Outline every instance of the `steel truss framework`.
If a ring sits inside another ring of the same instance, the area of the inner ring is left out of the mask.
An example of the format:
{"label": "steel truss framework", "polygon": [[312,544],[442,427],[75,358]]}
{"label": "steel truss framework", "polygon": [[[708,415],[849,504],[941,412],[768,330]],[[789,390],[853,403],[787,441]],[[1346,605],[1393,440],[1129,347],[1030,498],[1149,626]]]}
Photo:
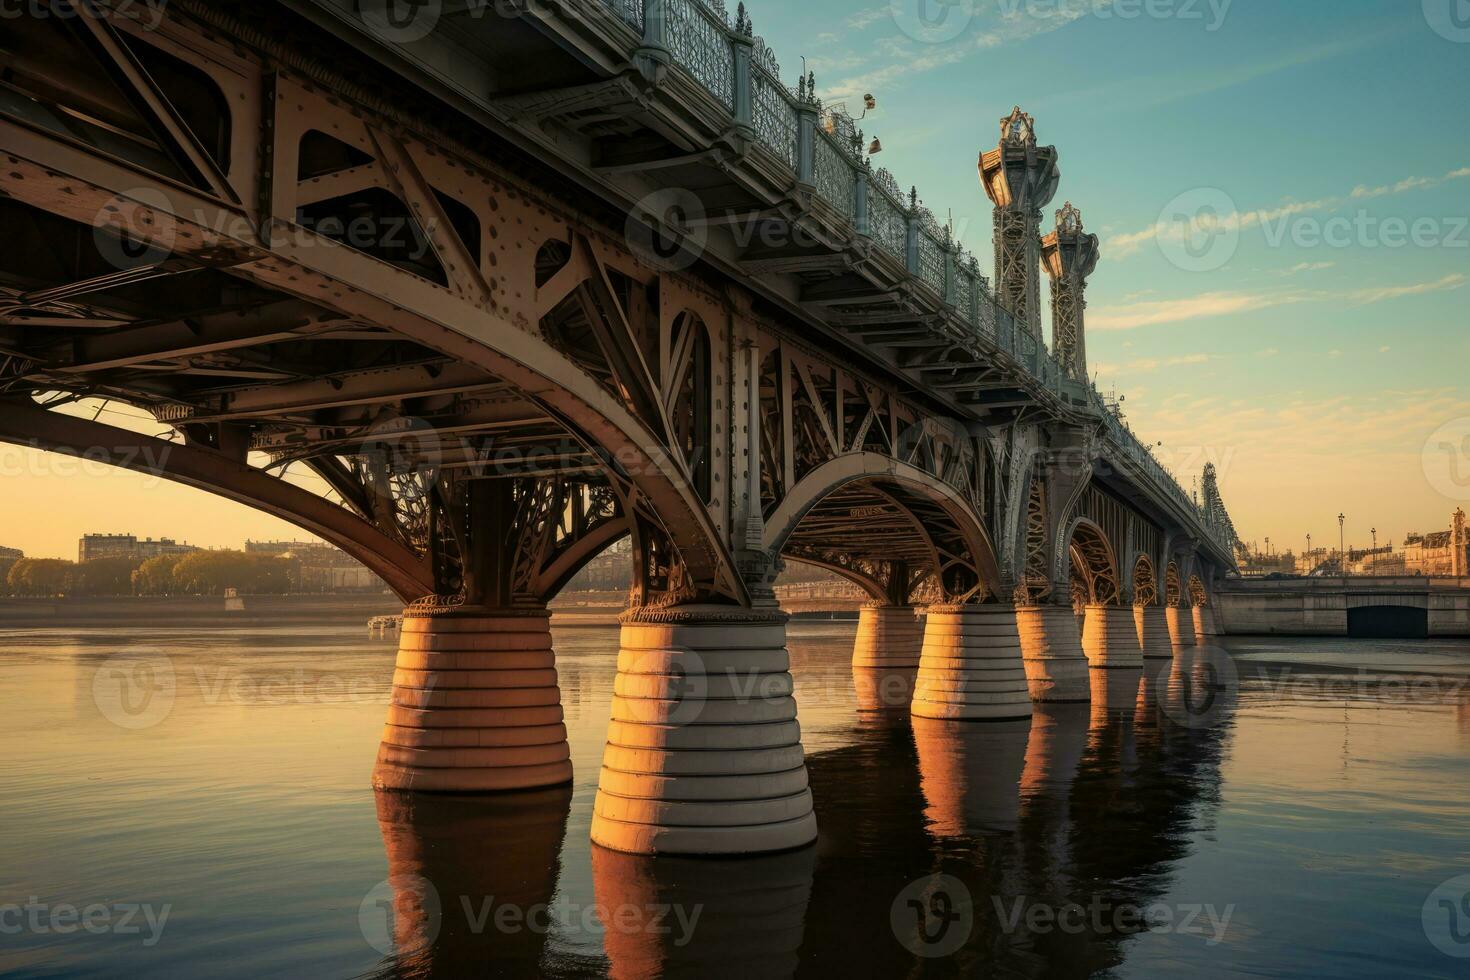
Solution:
{"label": "steel truss framework", "polygon": [[[0,273],[0,437],[61,450],[106,444],[113,459],[172,445],[178,461],[159,474],[266,508],[331,539],[371,566],[406,600],[428,594],[499,605],[546,601],[591,558],[624,535],[633,540],[636,604],[746,603],[773,563],[749,560],[749,526],[768,524],[762,549],[835,569],[884,601],[1008,599],[1021,570],[1066,564],[1071,545],[1047,548],[1039,530],[1060,525],[1076,496],[1025,483],[1031,456],[995,447],[1057,421],[1005,364],[977,364],[963,337],[934,341],[935,326],[899,286],[816,247],[750,246],[737,276],[662,248],[661,230],[607,208],[591,187],[549,172],[532,153],[468,126],[427,94],[324,65],[351,65],[356,52],[326,43],[303,20],[274,34],[205,2],[178,0],[154,30],[122,15],[7,19],[15,58],[0,105],[0,215],[10,233]],[[664,157],[650,127],[651,90],[624,71],[616,83],[508,100],[505,112],[593,140],[602,177],[638,170],[727,174],[728,165],[707,155]],[[1055,154],[1037,148],[1028,124],[998,158],[1034,271],[1036,211],[1055,190]],[[143,408],[172,441],[75,426],[56,411],[87,397]],[[1088,543],[1075,563],[1111,597],[1127,588]],[[721,213],[777,222],[807,220],[768,201],[750,211],[732,196]],[[1026,553],[991,543],[990,527],[1019,528],[1026,507]],[[311,471],[324,489],[313,495],[283,481],[286,468]],[[1112,523],[1098,519],[1114,555],[1131,553]],[[777,303],[762,283],[779,280],[799,303]],[[843,333],[835,345],[812,333],[814,318]],[[1133,508],[1117,526],[1147,524]],[[1046,588],[1069,577],[1055,566]],[[945,408],[970,405],[963,422]]]}

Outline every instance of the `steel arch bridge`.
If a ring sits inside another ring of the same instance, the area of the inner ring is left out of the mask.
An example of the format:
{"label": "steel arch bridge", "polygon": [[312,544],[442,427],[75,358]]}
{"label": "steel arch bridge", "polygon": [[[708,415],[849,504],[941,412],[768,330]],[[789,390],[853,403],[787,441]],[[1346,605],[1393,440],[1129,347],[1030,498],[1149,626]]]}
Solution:
{"label": "steel arch bridge", "polygon": [[[1040,214],[1057,189],[1056,148],[1038,145],[1033,121],[1017,108],[978,167],[996,214],[996,288],[913,192],[868,165],[851,118],[821,106],[810,76],[791,89],[742,8],[733,24],[717,0],[567,0],[559,6],[431,4],[432,23],[384,21],[343,0],[304,0],[231,7],[195,0],[149,5],[54,0],[0,25],[9,64],[0,93],[0,221],[0,439],[58,452],[92,453],[269,511],[333,542],[374,569],[403,600],[491,609],[541,608],[586,563],[620,538],[632,538],[635,610],[725,609],[731,617],[773,605],[771,585],[786,558],[831,568],[888,606],[1050,604],[1201,604],[1234,560],[1234,534],[1211,470],[1203,505],[1191,498],[1086,382],[1084,291],[1098,248],[1070,203],[1043,239]],[[172,435],[158,439],[80,417],[67,407],[95,397],[142,408]],[[1043,267],[1052,281],[1054,355],[1044,341],[1037,299]],[[331,491],[315,495],[281,479],[285,466],[308,467]]]}

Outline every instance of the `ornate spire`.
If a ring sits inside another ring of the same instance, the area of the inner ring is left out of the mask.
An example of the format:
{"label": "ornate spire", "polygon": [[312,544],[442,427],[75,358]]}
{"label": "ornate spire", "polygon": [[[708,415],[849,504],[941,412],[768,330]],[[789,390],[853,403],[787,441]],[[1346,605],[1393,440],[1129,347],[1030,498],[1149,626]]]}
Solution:
{"label": "ornate spire", "polygon": [[1010,115],[1001,120],[1001,144],[1009,146],[1036,146],[1034,118],[1016,106]]}
{"label": "ornate spire", "polygon": [[1042,261],[1051,279],[1053,324],[1052,349],[1066,377],[1084,382],[1087,378],[1085,343],[1085,291],[1087,279],[1095,269],[1099,255],[1099,241],[1097,236],[1085,232],[1080,210],[1068,202],[1056,214],[1056,229],[1041,242]]}
{"label": "ornate spire", "polygon": [[753,36],[753,25],[745,4],[743,1],[738,4],[735,30],[741,35],[747,37]]}
{"label": "ornate spire", "polygon": [[1060,179],[1056,148],[1038,146],[1034,118],[1017,107],[1000,122],[1000,140],[995,149],[981,153],[979,168],[983,188],[995,206],[995,285],[998,300],[1034,338],[1041,338],[1039,253],[1041,209],[1051,202]]}

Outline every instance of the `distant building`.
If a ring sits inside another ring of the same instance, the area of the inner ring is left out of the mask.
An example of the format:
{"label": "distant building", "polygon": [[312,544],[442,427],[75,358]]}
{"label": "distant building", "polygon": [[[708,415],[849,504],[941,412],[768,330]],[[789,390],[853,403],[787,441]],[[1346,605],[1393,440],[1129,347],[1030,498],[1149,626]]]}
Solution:
{"label": "distant building", "polygon": [[79,540],[78,561],[82,563],[103,558],[126,558],[141,562],[164,555],[183,555],[200,549],[185,543],[180,543],[170,538],[155,539],[151,538],[140,539],[130,534],[87,534]]}
{"label": "distant building", "polygon": [[1405,571],[1410,575],[1464,577],[1470,574],[1470,534],[1467,530],[1467,518],[1462,508],[1454,513],[1450,530],[1428,534],[1411,533],[1406,540],[1404,550]]}
{"label": "distant building", "polygon": [[266,542],[246,541],[244,551],[248,554],[268,555],[274,557],[290,557],[309,565],[325,567],[352,567],[361,565],[356,560],[334,546],[317,541],[270,541]]}
{"label": "distant building", "polygon": [[24,558],[24,554],[22,550],[0,546],[0,561],[7,560],[18,560]]}
{"label": "distant building", "polygon": [[244,549],[246,553],[284,559],[292,562],[291,583],[293,591],[307,593],[321,593],[382,590],[385,586],[378,577],[354,558],[334,546],[320,542],[306,541],[246,541]]}

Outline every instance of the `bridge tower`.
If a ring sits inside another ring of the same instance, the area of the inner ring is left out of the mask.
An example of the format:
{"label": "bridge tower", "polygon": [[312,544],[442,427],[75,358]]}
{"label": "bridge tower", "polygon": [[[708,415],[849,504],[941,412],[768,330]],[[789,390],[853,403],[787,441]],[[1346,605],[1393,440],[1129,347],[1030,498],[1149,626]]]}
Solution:
{"label": "bridge tower", "polygon": [[1052,350],[1067,378],[1084,383],[1088,378],[1085,336],[1085,291],[1088,278],[1095,269],[1099,256],[1099,240],[1096,235],[1085,233],[1080,211],[1069,202],[1057,213],[1056,229],[1041,242],[1043,263],[1051,279],[1053,327]]}
{"label": "bridge tower", "polygon": [[978,166],[985,191],[995,205],[994,220],[995,276],[996,297],[1001,306],[1008,309],[1033,337],[1041,339],[1039,282],[1041,210],[1051,202],[1060,181],[1056,147],[1038,147],[1033,118],[1016,106],[1011,115],[1001,121],[1001,139],[996,149],[982,153]]}

